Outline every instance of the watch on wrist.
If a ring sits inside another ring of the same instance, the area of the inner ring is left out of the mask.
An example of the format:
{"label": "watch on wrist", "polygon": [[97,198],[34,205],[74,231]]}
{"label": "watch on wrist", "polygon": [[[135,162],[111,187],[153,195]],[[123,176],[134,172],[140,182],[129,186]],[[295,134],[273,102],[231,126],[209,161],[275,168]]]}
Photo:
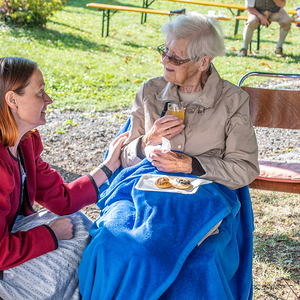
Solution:
{"label": "watch on wrist", "polygon": [[104,172],[108,179],[109,178],[112,176],[112,172],[105,164],[101,163],[98,167],[99,168]]}

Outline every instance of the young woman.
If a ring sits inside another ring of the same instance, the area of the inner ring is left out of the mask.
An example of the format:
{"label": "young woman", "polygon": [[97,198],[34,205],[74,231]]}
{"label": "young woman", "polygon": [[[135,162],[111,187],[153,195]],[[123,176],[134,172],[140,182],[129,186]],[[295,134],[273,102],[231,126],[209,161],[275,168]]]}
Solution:
{"label": "young woman", "polygon": [[[46,114],[47,106],[53,102],[45,91],[45,84],[43,76],[36,63],[23,58],[13,57],[0,58],[0,217],[0,299],[8,300],[27,299],[79,299],[77,271],[83,250],[89,241],[89,229],[92,223],[85,215],[77,211],[85,206],[96,202],[98,198],[98,189],[106,180],[120,165],[119,155],[122,144],[127,137],[126,133],[122,135],[111,144],[107,160],[89,174],[78,179],[68,184],[64,183],[60,175],[39,157],[43,149],[39,133],[35,128],[46,123]],[[33,205],[35,201],[47,209],[35,213]],[[60,215],[72,215],[67,217],[60,217]]]}

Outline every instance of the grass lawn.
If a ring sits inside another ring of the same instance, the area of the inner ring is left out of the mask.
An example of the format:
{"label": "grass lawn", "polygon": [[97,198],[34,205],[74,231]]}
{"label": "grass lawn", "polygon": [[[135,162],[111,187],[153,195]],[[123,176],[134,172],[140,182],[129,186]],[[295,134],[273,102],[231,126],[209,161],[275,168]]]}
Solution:
{"label": "grass lawn", "polygon": [[[147,23],[141,24],[141,13],[117,12],[111,19],[109,38],[101,38],[102,13],[95,9],[87,8],[86,3],[98,1],[80,0],[69,0],[65,8],[50,18],[45,28],[26,28],[10,27],[0,23],[0,56],[21,56],[37,62],[45,77],[47,91],[54,101],[53,106],[62,109],[75,109],[87,112],[102,110],[114,110],[130,106],[137,91],[143,82],[155,76],[162,75],[163,70],[156,47],[164,42],[164,38],[160,32],[160,26],[168,20],[169,16],[147,15]],[[251,191],[253,202],[256,229],[254,235],[255,242],[253,275],[254,281],[254,299],[297,299],[282,277],[300,281],[299,246],[300,221],[299,195],[268,192]],[[225,37],[226,55],[215,59],[214,64],[222,77],[236,84],[243,74],[252,71],[259,71],[293,73],[300,73],[300,45],[299,41],[300,29],[293,24],[284,46],[285,58],[276,58],[274,53],[279,34],[279,24],[272,23],[270,27],[261,29],[261,43],[259,51],[256,51],[256,43],[252,43],[253,55],[238,59],[237,54],[242,46],[242,34],[244,23],[240,22],[238,34],[234,36],[235,21],[233,17],[231,21],[221,21]],[[184,8],[188,11],[195,10],[205,14],[214,7],[181,4],[157,0],[152,4],[151,8],[166,10]],[[142,0],[105,1],[101,3],[124,5],[141,6]],[[244,4],[243,0],[220,0],[217,2]],[[294,9],[299,3],[295,1],[288,1],[287,8]],[[299,296],[299,285],[289,282],[295,290],[297,287]],[[227,17],[232,15],[226,10]],[[250,84],[252,79],[247,80]]]}
{"label": "grass lawn", "polygon": [[[102,13],[97,10],[85,7],[91,0],[69,0],[64,10],[55,14],[48,22],[45,29],[33,28],[17,28],[0,25],[0,56],[21,56],[37,61],[45,77],[48,92],[55,102],[55,106],[62,108],[69,107],[73,109],[90,110],[116,109],[130,105],[136,92],[143,82],[152,77],[162,75],[163,69],[155,46],[164,42],[164,38],[160,31],[160,26],[168,20],[169,16],[154,15],[148,14],[146,23],[141,24],[141,14],[132,12],[118,12],[112,18],[110,24],[110,36],[106,38],[101,38]],[[237,54],[242,46],[242,34],[244,22],[240,22],[238,35],[234,37],[234,30],[235,22],[233,17],[231,21],[221,21],[225,37],[226,49],[226,55],[215,59],[214,63],[222,77],[236,84],[242,75],[250,71],[261,71],[299,73],[299,56],[300,52],[299,37],[300,29],[293,24],[284,46],[284,50],[287,56],[283,58],[275,58],[274,53],[279,33],[279,25],[274,23],[268,28],[261,29],[261,44],[259,52],[254,51],[253,56],[238,59]],[[151,7],[164,10],[184,8],[188,11],[194,10],[204,13],[213,8],[206,6],[190,5],[157,0]],[[122,5],[142,5],[142,0],[125,0],[121,1],[101,1],[107,3]],[[288,8],[296,7],[295,1],[289,1]],[[234,3],[243,4],[243,0],[239,0]],[[252,49],[256,49],[256,43],[252,43]],[[225,15],[231,16],[229,9]]]}

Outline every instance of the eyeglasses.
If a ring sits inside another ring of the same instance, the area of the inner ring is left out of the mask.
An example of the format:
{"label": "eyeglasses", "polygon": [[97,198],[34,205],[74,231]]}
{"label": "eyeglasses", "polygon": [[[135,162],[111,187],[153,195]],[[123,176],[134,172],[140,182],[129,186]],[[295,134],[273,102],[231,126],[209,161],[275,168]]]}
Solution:
{"label": "eyeglasses", "polygon": [[168,57],[169,60],[171,64],[176,65],[174,66],[179,66],[190,61],[190,59],[180,60],[177,59],[171,56],[167,55],[165,51],[164,51],[165,49],[165,45],[164,44],[157,46],[157,49],[160,54],[163,57],[161,58]]}

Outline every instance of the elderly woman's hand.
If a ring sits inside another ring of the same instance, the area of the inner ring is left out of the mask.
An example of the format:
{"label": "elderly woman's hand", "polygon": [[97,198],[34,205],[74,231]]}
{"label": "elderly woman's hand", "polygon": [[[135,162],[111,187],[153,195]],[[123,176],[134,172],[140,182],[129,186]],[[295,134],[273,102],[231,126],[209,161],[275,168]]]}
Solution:
{"label": "elderly woman's hand", "polygon": [[192,171],[192,158],[189,156],[182,153],[174,152],[168,151],[170,150],[154,149],[150,156],[153,160],[152,165],[156,167],[159,171],[177,173],[185,173],[190,174]]}
{"label": "elderly woman's hand", "polygon": [[162,142],[162,137],[169,139],[178,134],[184,129],[184,126],[183,121],[176,116],[174,115],[167,115],[156,120],[153,125],[149,132],[142,138],[142,143],[141,147],[144,154],[144,148],[149,145],[155,146],[161,144]]}

